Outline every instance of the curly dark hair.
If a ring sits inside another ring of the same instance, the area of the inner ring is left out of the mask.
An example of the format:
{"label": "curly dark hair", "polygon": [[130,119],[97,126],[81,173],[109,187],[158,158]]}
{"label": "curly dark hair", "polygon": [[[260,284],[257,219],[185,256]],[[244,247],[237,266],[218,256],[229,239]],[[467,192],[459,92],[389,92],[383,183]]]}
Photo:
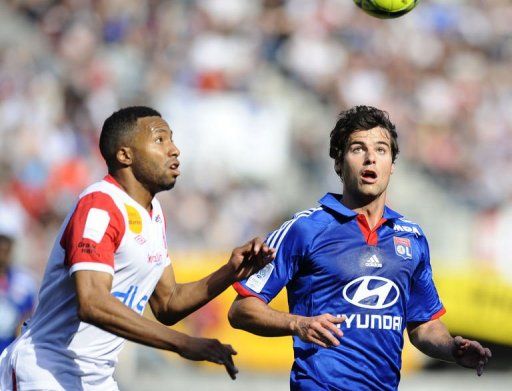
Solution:
{"label": "curly dark hair", "polygon": [[380,110],[375,107],[360,105],[340,113],[336,124],[330,135],[330,148],[329,155],[337,162],[342,162],[343,160],[349,138],[352,133],[359,130],[369,130],[373,128],[378,127],[388,130],[391,140],[391,146],[392,160],[394,163],[399,152],[397,137],[398,138],[395,126],[390,120],[387,112]]}
{"label": "curly dark hair", "polygon": [[136,129],[137,121],[140,118],[152,116],[162,117],[159,112],[151,108],[143,106],[133,106],[121,109],[115,112],[109,117],[104,122],[101,133],[99,143],[100,152],[105,160],[109,169],[115,167],[116,163],[116,156],[117,150],[121,144],[125,142],[132,136],[132,132]]}

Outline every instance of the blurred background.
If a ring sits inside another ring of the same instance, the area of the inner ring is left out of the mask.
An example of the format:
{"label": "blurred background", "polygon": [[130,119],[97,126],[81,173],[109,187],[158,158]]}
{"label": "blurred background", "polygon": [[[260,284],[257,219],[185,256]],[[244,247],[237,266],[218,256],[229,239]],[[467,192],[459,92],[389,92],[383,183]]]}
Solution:
{"label": "blurred background", "polygon": [[[443,318],[453,333],[481,340],[493,348],[495,357],[484,377],[428,359],[406,345],[401,390],[452,389],[455,384],[469,390],[512,388],[512,263],[510,240],[512,225],[512,3],[508,0],[422,0],[414,11],[398,20],[384,21],[368,17],[349,0],[66,0],[2,0],[0,8],[0,232],[16,239],[13,260],[40,280],[56,232],[82,188],[107,173],[97,147],[102,121],[120,107],[137,104],[153,106],[168,120],[181,150],[182,174],[175,189],[159,196],[167,215],[169,244],[178,282],[199,278],[226,260],[232,248],[254,236],[263,236],[297,211],[309,208],[327,191],[342,192],[328,155],[329,134],[340,110],[366,103],[387,110],[398,129],[401,152],[390,190],[389,205],[422,226],[429,239],[436,284],[448,312]],[[235,293],[231,290],[176,327],[187,332],[231,342],[239,352],[240,379],[233,383],[220,368],[190,363],[151,349],[128,345],[116,375],[123,390],[182,389],[228,390],[243,387],[247,390],[286,389],[292,357],[291,338],[263,339],[230,329],[225,317]],[[279,296],[273,306],[286,310],[286,297]]]}

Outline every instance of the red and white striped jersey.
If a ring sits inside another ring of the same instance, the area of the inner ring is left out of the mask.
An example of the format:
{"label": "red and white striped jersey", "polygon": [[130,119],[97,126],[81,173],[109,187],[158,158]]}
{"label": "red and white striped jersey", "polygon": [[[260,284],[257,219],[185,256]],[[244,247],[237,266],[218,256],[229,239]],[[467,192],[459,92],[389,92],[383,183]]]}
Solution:
{"label": "red and white striped jersey", "polygon": [[81,194],[77,203],[62,225],[50,256],[40,290],[38,307],[19,338],[7,349],[1,362],[2,374],[1,390],[11,389],[3,382],[4,378],[12,384],[12,371],[15,370],[17,382],[21,389],[50,389],[54,390],[89,389],[115,390],[117,387],[112,377],[117,358],[125,340],[90,324],[80,321],[77,315],[77,299],[72,273],[81,270],[90,270],[109,273],[113,276],[112,295],[137,312],[142,313],[165,267],[170,264],[167,249],[164,217],[158,199],[152,199],[152,212],[150,213],[127,194],[110,175],[90,186]]}

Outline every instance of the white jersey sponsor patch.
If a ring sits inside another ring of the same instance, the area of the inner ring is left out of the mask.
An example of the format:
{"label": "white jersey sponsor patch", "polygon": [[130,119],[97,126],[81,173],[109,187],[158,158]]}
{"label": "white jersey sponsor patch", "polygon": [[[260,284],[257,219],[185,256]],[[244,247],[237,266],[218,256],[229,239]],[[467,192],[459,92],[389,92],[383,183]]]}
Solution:
{"label": "white jersey sponsor patch", "polygon": [[110,219],[108,212],[104,210],[96,208],[91,208],[88,213],[84,229],[83,236],[84,239],[90,239],[97,243],[100,243],[105,233],[109,223]]}
{"label": "white jersey sponsor patch", "polygon": [[256,293],[260,293],[263,288],[268,280],[271,274],[274,269],[274,264],[269,263],[259,271],[248,279],[246,283],[246,286],[251,289]]}

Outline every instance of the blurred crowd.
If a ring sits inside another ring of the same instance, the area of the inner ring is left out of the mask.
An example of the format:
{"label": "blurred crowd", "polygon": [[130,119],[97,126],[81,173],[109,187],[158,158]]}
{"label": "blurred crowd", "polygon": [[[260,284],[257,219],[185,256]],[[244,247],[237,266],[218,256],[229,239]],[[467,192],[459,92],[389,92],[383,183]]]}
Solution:
{"label": "blurred crowd", "polygon": [[[29,242],[24,255],[34,262],[45,259],[56,230],[82,188],[106,173],[96,145],[104,118],[120,107],[135,104],[153,105],[169,121],[182,152],[183,174],[174,190],[160,196],[168,215],[171,248],[224,248],[244,241],[253,235],[265,233],[296,208],[295,201],[304,193],[319,197],[328,185],[328,135],[338,111],[356,104],[370,104],[388,110],[398,126],[403,159],[441,183],[455,198],[480,211],[509,202],[512,195],[512,122],[512,74],[509,70],[512,57],[512,3],[508,0],[423,0],[407,17],[385,22],[365,15],[349,0],[62,0],[8,0],[0,5],[0,130],[0,229]],[[310,97],[305,102],[298,95]]]}

